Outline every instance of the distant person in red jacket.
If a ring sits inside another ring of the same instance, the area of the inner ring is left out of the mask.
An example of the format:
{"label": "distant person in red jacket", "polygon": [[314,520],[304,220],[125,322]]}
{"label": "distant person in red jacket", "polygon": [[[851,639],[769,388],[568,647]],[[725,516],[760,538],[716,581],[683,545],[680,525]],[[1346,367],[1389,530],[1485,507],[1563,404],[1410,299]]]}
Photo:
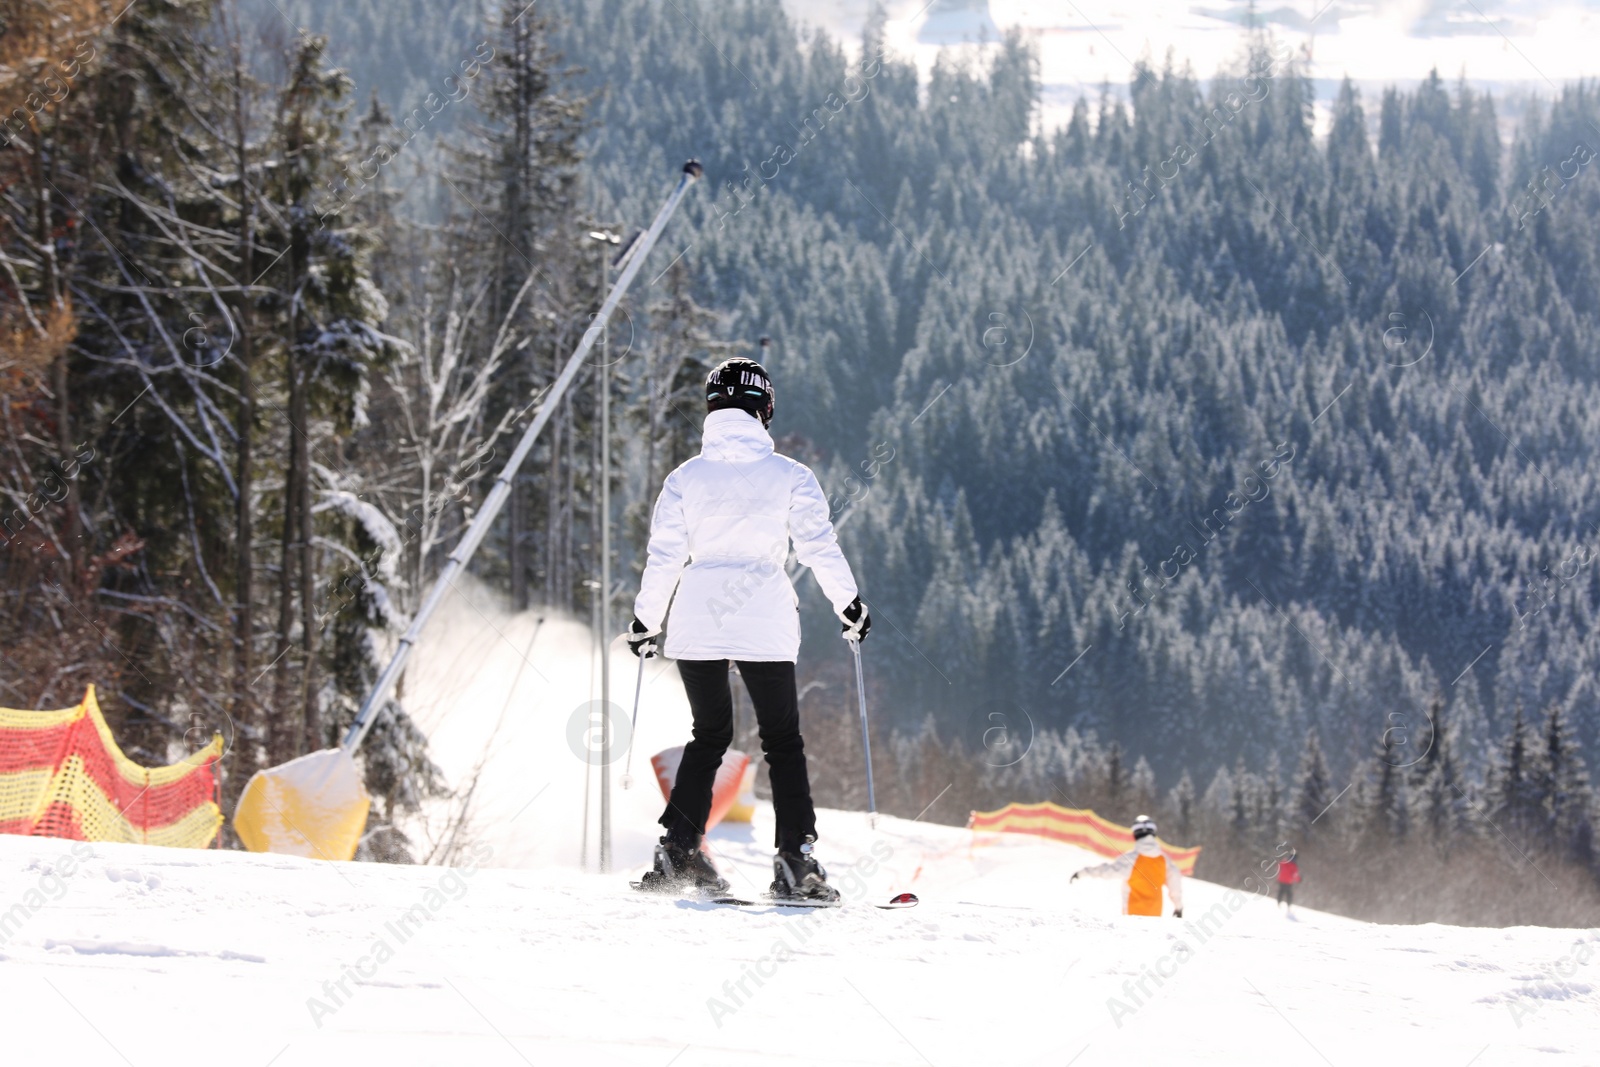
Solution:
{"label": "distant person in red jacket", "polygon": [[1279,862],[1277,877],[1278,888],[1277,903],[1284,905],[1286,914],[1292,914],[1292,902],[1294,886],[1301,882],[1301,874],[1297,862],[1297,852],[1291,848],[1285,857]]}

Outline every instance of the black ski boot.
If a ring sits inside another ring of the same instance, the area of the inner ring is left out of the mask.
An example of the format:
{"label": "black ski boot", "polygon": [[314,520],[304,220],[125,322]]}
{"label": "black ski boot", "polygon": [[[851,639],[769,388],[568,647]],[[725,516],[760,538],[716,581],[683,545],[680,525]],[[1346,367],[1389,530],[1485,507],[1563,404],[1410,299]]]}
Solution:
{"label": "black ski boot", "polygon": [[719,876],[710,859],[696,845],[692,845],[676,840],[669,835],[661,837],[655,849],[653,870],[645,873],[638,886],[641,890],[660,892],[698,892],[708,895],[722,895],[729,890],[730,884]]}
{"label": "black ski boot", "polygon": [[796,851],[780,850],[774,860],[774,879],[769,892],[774,900],[797,900],[836,903],[840,900],[840,893],[826,882],[826,871],[813,856],[814,836],[807,835]]}

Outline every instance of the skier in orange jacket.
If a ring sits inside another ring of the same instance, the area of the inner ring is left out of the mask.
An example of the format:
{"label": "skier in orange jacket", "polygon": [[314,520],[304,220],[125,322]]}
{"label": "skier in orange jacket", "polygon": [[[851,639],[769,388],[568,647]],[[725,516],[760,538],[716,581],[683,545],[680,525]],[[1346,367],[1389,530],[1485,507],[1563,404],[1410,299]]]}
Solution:
{"label": "skier in orange jacket", "polygon": [[1135,845],[1134,849],[1106,863],[1082,869],[1073,875],[1071,881],[1075,881],[1081,876],[1100,878],[1118,877],[1123,880],[1123,914],[1157,917],[1161,916],[1162,890],[1164,886],[1171,899],[1174,917],[1182,918],[1182,872],[1174,862],[1164,854],[1158,841],[1156,824],[1148,815],[1139,815],[1131,827]]}

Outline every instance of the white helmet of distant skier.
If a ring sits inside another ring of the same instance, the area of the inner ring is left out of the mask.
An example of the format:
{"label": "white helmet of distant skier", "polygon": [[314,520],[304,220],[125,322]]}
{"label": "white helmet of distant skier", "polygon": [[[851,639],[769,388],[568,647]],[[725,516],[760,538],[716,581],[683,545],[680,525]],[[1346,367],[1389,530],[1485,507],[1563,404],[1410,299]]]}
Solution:
{"label": "white helmet of distant skier", "polygon": [[1147,815],[1140,814],[1134,821],[1131,828],[1132,837],[1137,841],[1145,837],[1153,837],[1157,835],[1157,826],[1154,820]]}

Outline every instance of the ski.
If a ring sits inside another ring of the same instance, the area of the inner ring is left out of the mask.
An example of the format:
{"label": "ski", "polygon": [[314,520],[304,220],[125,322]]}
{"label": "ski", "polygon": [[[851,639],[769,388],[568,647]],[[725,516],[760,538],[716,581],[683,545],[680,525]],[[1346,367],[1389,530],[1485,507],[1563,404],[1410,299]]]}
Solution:
{"label": "ski", "polygon": [[[653,888],[638,880],[633,880],[628,884],[636,891],[651,895],[701,901],[720,905],[744,907],[816,908],[830,908],[842,906],[843,901],[814,901],[802,899],[776,898],[766,895],[754,900],[727,895],[698,894],[693,892],[684,893],[671,889],[659,889]],[[920,899],[913,893],[905,892],[895,896],[885,903],[874,903],[873,907],[883,910],[896,910],[918,906]]]}
{"label": "ski", "polygon": [[742,907],[781,907],[811,909],[835,908],[841,906],[841,901],[793,899],[778,899],[765,896],[756,900],[752,900],[728,896],[711,898],[710,902],[715,904]]}
{"label": "ski", "polygon": [[[733,906],[750,907],[759,906],[799,908],[829,908],[842,906],[843,901],[811,901],[800,899],[784,899],[765,897],[758,900],[751,900],[728,896],[711,898],[711,903]],[[882,910],[896,910],[915,906],[921,901],[912,893],[901,893],[886,903],[874,903],[873,906]]]}
{"label": "ski", "polygon": [[658,888],[639,880],[631,880],[629,884],[632,889],[647,895],[714,902],[721,899],[720,894],[726,891],[709,890],[703,891],[687,890],[674,886],[669,886]]}

